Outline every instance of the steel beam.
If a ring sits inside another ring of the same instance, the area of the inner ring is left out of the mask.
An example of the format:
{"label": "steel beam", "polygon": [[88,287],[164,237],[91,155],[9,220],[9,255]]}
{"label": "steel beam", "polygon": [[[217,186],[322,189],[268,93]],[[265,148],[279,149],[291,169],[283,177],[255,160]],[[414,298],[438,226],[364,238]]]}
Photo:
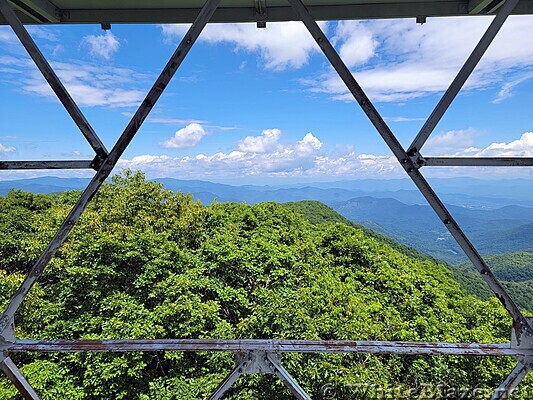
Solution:
{"label": "steel beam", "polygon": [[61,160],[57,161],[0,161],[0,170],[18,170],[41,169],[91,169],[92,167],[93,160]]}
{"label": "steel beam", "polygon": [[499,9],[502,7],[506,0],[502,0],[496,3],[492,7],[488,9],[487,13],[490,14],[494,13]]}
{"label": "steel beam", "polygon": [[271,355],[267,353],[266,357],[269,363],[270,367],[273,371],[276,376],[280,379],[289,390],[294,397],[299,400],[311,400],[311,398],[303,389],[291,375],[285,369],[280,362],[274,359]]}
{"label": "steel beam", "polygon": [[[220,2],[220,0],[208,0],[175,51],[131,120],[113,148],[92,179],[40,257],[36,262],[14,296],[10,301],[0,319],[0,333],[5,329],[32,287],[58,249],[63,243],[92,198],[97,192],[102,184],[108,176],[152,109],[179,67]],[[0,0],[0,5],[7,7],[6,0]]]}
{"label": "steel beam", "polygon": [[479,14],[494,0],[470,0],[468,3],[468,12],[473,15],[475,14]]}
{"label": "steel beam", "polygon": [[514,370],[513,370],[502,384],[496,389],[491,398],[491,400],[498,400],[509,399],[511,396],[513,391],[523,379],[527,375],[528,367],[522,363],[518,363]]}
{"label": "steel beam", "polygon": [[279,352],[273,351],[251,350],[250,351],[240,352],[236,353],[236,366],[214,391],[208,400],[217,400],[222,398],[223,396],[242,374],[275,374],[298,400],[312,400],[288,372],[284,368],[281,363],[281,357]]}
{"label": "steel beam", "polygon": [[533,158],[502,157],[493,157],[489,158],[481,157],[423,157],[422,160],[423,166],[498,166],[502,167],[525,166],[533,166]]}
{"label": "steel beam", "polygon": [[230,372],[218,386],[208,399],[211,400],[220,400],[223,396],[230,388],[239,378],[243,373],[244,368],[246,368],[247,360],[243,360],[236,365],[234,369]]}
{"label": "steel beam", "polygon": [[0,363],[0,368],[14,385],[18,390],[25,400],[40,400],[39,396],[24,377],[20,371],[12,361],[9,357],[5,357]]}
{"label": "steel beam", "polygon": [[0,0],[0,14],[2,14],[13,30],[41,73],[78,127],[96,153],[101,159],[105,159],[108,153],[105,147],[81,111],[64,86],[31,37],[15,13],[6,0]]}
{"label": "steel beam", "polygon": [[410,146],[407,151],[409,154],[413,154],[421,149],[461,89],[474,70],[506,20],[517,4],[519,0],[506,0],[505,3],[493,20],[467,60],[421,129]]}
{"label": "steel beam", "polygon": [[260,339],[159,339],[155,340],[18,340],[13,344],[9,344],[7,348],[10,352],[78,352],[83,351],[110,352],[161,351],[180,351],[184,352],[207,351],[239,352],[252,351],[297,352],[310,353],[333,352],[379,354],[410,354],[445,355],[502,356],[529,356],[529,350],[513,348],[508,343],[488,344],[433,342],[414,342],[326,340],[282,340]]}
{"label": "steel beam", "polygon": [[[339,76],[402,166],[412,180],[470,260],[478,270],[491,289],[512,317],[514,322],[514,328],[518,335],[525,331],[533,334],[533,330],[517,306],[500,283],[439,198],[419,171],[419,165],[413,161],[403,148],[381,116],[377,111],[356,80],[304,5],[300,0],[288,0],[307,28]],[[506,12],[512,7],[516,0],[508,0],[504,7]],[[507,16],[501,13],[500,19]]]}
{"label": "steel beam", "polygon": [[[382,18],[415,18],[422,15],[432,17],[469,16],[476,4],[472,0],[422,1],[411,0],[407,1],[378,2],[370,0],[362,3],[335,5],[325,5],[315,4],[308,7],[311,14],[316,20],[349,20]],[[191,23],[199,12],[200,8],[181,8],[177,7],[171,8],[93,8],[89,9],[75,8],[61,9],[60,24],[97,24],[105,21],[112,24],[123,23]],[[249,1],[250,6],[234,7],[220,7],[212,17],[211,22],[257,22],[258,18],[252,5],[254,1]],[[268,13],[264,18],[266,22],[291,21],[297,18],[291,8],[283,5],[278,6],[268,3]],[[533,2],[526,0],[522,0],[513,11],[513,15],[533,15]],[[35,24],[36,20],[21,14],[23,23]],[[0,24],[6,23],[0,16]]]}
{"label": "steel beam", "polygon": [[47,0],[10,0],[10,2],[19,8],[23,12],[38,23],[60,23],[60,10],[55,5],[51,3]]}

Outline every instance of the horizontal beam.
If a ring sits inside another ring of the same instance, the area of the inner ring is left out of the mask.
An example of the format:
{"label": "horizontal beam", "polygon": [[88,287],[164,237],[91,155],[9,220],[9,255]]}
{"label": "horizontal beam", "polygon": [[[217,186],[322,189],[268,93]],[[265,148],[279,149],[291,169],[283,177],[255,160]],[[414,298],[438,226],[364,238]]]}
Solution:
{"label": "horizontal beam", "polygon": [[514,166],[533,166],[533,158],[503,157],[492,157],[488,158],[478,157],[423,157],[423,166],[503,166],[509,167]]}
{"label": "horizontal beam", "polygon": [[11,352],[85,352],[89,351],[106,352],[168,351],[194,352],[199,351],[215,351],[236,352],[257,350],[264,351],[316,353],[329,352],[364,353],[375,354],[410,354],[433,355],[465,355],[488,356],[520,356],[526,354],[523,349],[511,348],[510,344],[481,344],[459,343],[429,342],[358,341],[336,341],[245,339],[158,339],[156,340],[17,340],[13,345],[9,345],[5,350]]}
{"label": "horizontal beam", "polygon": [[[469,16],[471,4],[468,0],[436,1],[423,1],[380,3],[373,3],[369,1],[365,4],[331,5],[317,5],[308,7],[311,14],[316,20],[375,19],[380,18],[405,18],[421,16],[435,17],[440,16]],[[191,23],[199,12],[200,8],[117,8],[115,9],[61,9],[61,23],[66,24],[93,23],[98,24],[103,22],[114,23]],[[256,22],[258,18],[255,7],[220,7],[215,13],[210,22]],[[290,7],[286,6],[269,6],[266,16],[261,16],[266,22],[299,20]],[[533,1],[521,1],[513,11],[516,15],[533,14]],[[35,24],[36,21],[20,13],[22,23]],[[5,20],[0,16],[0,24],[5,24]]]}
{"label": "horizontal beam", "polygon": [[57,161],[0,161],[0,170],[18,170],[41,169],[91,169],[92,160],[59,160]]}

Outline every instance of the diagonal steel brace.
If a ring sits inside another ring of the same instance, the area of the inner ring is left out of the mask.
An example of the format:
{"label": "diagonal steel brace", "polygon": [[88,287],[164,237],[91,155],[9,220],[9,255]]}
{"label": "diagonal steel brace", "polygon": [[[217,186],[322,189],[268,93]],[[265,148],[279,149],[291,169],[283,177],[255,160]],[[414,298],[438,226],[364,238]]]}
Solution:
{"label": "diagonal steel brace", "polygon": [[64,86],[31,37],[15,13],[6,0],[0,0],[0,12],[9,24],[32,59],[54,92],[96,153],[96,157],[102,161],[107,157],[108,153],[104,145]]}
{"label": "diagonal steel brace", "polygon": [[[431,187],[419,171],[420,166],[409,156],[367,96],[329,41],[321,29],[305,7],[301,0],[288,0],[296,13],[301,19],[353,96],[402,166],[431,206],[470,260],[478,270],[491,289],[513,318],[513,327],[517,333],[525,331],[533,333],[532,328],[514,302],[494,275],[488,266]],[[506,0],[512,2],[516,0]]]}
{"label": "diagonal steel brace", "polygon": [[527,374],[531,367],[522,363],[518,363],[517,365],[502,384],[497,388],[491,397],[491,400],[500,400],[509,399],[516,388],[519,384],[524,378]]}
{"label": "diagonal steel brace", "polygon": [[505,0],[505,3],[494,18],[484,34],[451,84],[444,94],[435,108],[406,152],[412,155],[419,152],[447,110],[470,76],[512,11],[520,0]]}
{"label": "diagonal steel brace", "polygon": [[21,372],[16,366],[13,362],[5,353],[0,356],[0,368],[8,378],[14,385],[25,400],[41,400],[41,399],[33,388],[29,383],[24,377]]}
{"label": "diagonal steel brace", "polygon": [[[204,6],[184,37],[150,90],[142,103],[113,148],[98,169],[95,175],[74,206],[43,253],[31,269],[26,278],[8,304],[0,319],[0,335],[4,336],[12,321],[16,312],[32,287],[58,249],[63,243],[92,198],[97,192],[114,167],[170,81],[188,53],[190,49],[217,8],[220,0],[207,0]],[[38,399],[37,395],[28,388],[22,376],[7,357],[2,364],[2,368],[23,394],[27,391],[28,399]],[[17,17],[7,5],[6,0],[0,0],[0,11],[10,19],[13,25],[23,27]],[[38,51],[39,57],[45,58]]]}
{"label": "diagonal steel brace", "polygon": [[301,400],[312,400],[282,365],[280,355],[278,352],[258,350],[252,350],[245,352],[240,352],[236,353],[236,366],[219,385],[211,395],[208,400],[220,400],[230,388],[239,378],[242,374],[272,374],[277,376],[291,392],[296,399]]}

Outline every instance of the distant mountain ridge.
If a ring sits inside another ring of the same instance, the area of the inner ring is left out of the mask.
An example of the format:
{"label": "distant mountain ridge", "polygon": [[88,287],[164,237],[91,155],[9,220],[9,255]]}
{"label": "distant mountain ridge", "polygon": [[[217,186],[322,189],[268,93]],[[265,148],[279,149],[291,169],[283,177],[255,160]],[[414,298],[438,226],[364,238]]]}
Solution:
{"label": "distant mountain ridge", "polygon": [[[453,264],[467,260],[444,226],[410,181],[406,179],[386,180],[365,180],[272,186],[264,185],[251,185],[235,186],[198,180],[182,180],[171,178],[156,179],[167,189],[189,193],[206,205],[215,200],[219,202],[245,202],[251,204],[268,201],[274,201],[282,203],[309,200],[316,200],[328,205],[350,220],[391,237],[401,243]],[[468,178],[431,179],[441,199],[445,202],[456,219],[482,254],[506,253],[533,250],[533,181],[521,179],[494,181],[486,181]],[[90,180],[85,178],[68,178],[44,177],[0,182],[0,195],[4,195],[12,188],[38,193],[49,193],[83,189]]]}

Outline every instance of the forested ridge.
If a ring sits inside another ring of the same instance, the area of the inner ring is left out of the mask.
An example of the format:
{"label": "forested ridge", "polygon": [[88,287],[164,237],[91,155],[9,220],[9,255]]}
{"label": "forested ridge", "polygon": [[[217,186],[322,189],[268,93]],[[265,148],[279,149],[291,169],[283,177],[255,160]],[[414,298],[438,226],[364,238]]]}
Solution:
{"label": "forested ridge", "polygon": [[[363,230],[342,222],[309,221],[300,211],[275,203],[247,204],[215,203],[205,207],[190,196],[163,189],[160,184],[146,181],[141,173],[124,172],[102,187],[16,316],[18,338],[74,339],[231,338],[394,340],[469,342],[508,342],[512,322],[496,299],[480,300],[463,292],[446,266],[415,257],[368,236]],[[13,358],[44,399],[204,399],[234,366],[232,353],[149,352],[122,354],[13,354]],[[329,383],[341,388],[359,383],[421,387],[426,384],[487,389],[497,387],[517,362],[507,358],[400,356],[375,356],[351,354],[283,354],[283,364],[315,400],[321,398],[320,388]],[[0,200],[0,300],[3,308],[77,199],[78,191],[41,196],[14,190]],[[240,379],[226,399],[292,399],[290,393],[272,376],[247,376]],[[0,399],[19,399],[15,389],[4,377],[0,381]]]}

